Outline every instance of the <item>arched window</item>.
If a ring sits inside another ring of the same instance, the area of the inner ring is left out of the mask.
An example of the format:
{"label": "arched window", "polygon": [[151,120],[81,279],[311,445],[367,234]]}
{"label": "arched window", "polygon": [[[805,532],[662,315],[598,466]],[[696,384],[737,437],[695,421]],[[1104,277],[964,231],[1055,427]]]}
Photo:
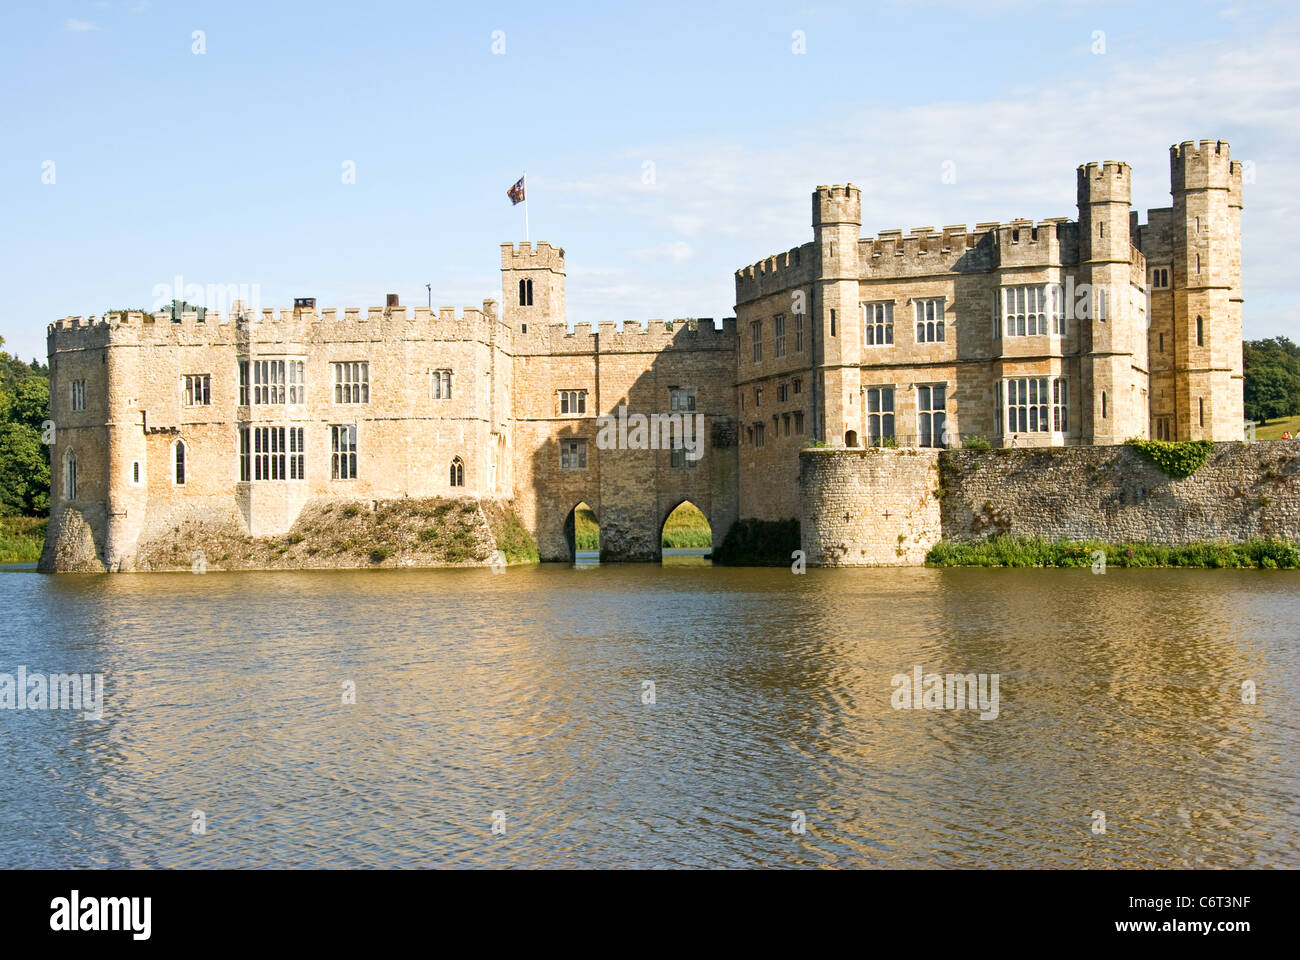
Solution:
{"label": "arched window", "polygon": [[450,467],[450,486],[455,487],[464,487],[464,467],[463,462],[460,457],[455,457],[452,461]]}
{"label": "arched window", "polygon": [[521,279],[519,282],[519,306],[529,306],[533,305],[533,283],[532,279]]}
{"label": "arched window", "polygon": [[77,459],[74,451],[68,450],[64,457],[64,500],[74,502],[77,498]]}
{"label": "arched window", "polygon": [[856,448],[858,445],[858,437],[856,431],[850,430],[845,433],[845,446],[851,448]]}
{"label": "arched window", "polygon": [[1198,315],[1196,322],[1196,341],[1198,346],[1204,346],[1204,333],[1203,318]]}
{"label": "arched window", "polygon": [[183,441],[177,440],[174,447],[174,482],[178,485],[184,485],[186,482],[186,462],[187,452],[186,447]]}

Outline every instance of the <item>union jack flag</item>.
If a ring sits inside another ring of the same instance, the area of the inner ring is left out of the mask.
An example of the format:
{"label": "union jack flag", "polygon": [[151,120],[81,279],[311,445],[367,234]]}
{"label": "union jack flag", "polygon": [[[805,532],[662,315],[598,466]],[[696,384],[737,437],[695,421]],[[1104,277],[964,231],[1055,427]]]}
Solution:
{"label": "union jack flag", "polygon": [[525,180],[522,176],[507,192],[507,196],[511,200],[512,205],[516,205],[525,200]]}

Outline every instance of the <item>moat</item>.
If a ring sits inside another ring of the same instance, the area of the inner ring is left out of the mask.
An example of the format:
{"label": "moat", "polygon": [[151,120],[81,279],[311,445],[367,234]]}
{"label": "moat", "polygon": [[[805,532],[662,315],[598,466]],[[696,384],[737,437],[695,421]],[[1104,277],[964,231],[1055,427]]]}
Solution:
{"label": "moat", "polygon": [[[494,573],[485,569],[61,576],[0,572],[0,671],[103,673],[103,719],[93,722],[70,710],[1,710],[0,867],[748,867],[1300,867],[1300,714],[1292,694],[1300,684],[1300,575],[1290,571],[1110,570],[808,570],[725,568],[695,565],[543,565]],[[894,709],[891,678],[914,671],[999,675],[997,718],[962,709]],[[1242,703],[1245,680],[1255,682],[1256,703]],[[801,810],[807,831],[791,831]]]}

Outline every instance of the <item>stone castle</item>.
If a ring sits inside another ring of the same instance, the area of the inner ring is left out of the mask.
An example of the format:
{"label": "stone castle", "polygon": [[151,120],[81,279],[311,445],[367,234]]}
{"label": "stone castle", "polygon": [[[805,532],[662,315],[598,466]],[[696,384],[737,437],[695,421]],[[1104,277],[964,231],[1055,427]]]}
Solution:
{"label": "stone castle", "polygon": [[[167,540],[186,522],[202,519],[235,525],[253,537],[283,535],[308,503],[454,496],[511,502],[547,561],[572,557],[574,507],[585,501],[600,520],[603,553],[610,559],[656,559],[666,516],[686,500],[706,513],[717,545],[737,519],[779,520],[803,515],[799,453],[809,446],[930,452],[964,446],[1022,447],[1111,445],[1129,438],[1240,440],[1243,429],[1240,250],[1241,170],[1224,141],[1200,141],[1170,148],[1172,207],[1150,210],[1144,225],[1130,208],[1130,166],[1092,162],[1077,169],[1078,218],[889,230],[861,237],[860,190],[852,186],[819,187],[812,196],[813,240],[735,272],[736,318],[567,327],[564,251],[545,243],[502,246],[502,308],[489,299],[478,309],[316,309],[314,301],[258,315],[126,314],[60,320],[49,327],[54,482],[45,569],[59,567],[51,545],[74,530],[86,531],[105,570],[132,570],[141,545]],[[676,449],[600,449],[596,417],[618,411],[699,414],[704,426],[703,455],[695,461]],[[931,495],[918,484],[900,503]]]}

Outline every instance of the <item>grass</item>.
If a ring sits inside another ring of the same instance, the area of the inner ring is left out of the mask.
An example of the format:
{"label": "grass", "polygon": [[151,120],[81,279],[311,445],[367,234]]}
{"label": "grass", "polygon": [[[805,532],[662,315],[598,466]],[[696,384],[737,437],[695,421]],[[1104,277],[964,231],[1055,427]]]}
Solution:
{"label": "grass", "polygon": [[16,516],[2,516],[0,520],[0,563],[6,564],[21,563],[34,563],[38,561],[42,550],[48,519]]}
{"label": "grass", "polygon": [[578,551],[594,551],[599,550],[599,529],[594,512],[589,507],[582,505],[575,510],[574,525],[575,546]]}
{"label": "grass", "polygon": [[1281,438],[1282,433],[1289,432],[1294,439],[1300,431],[1300,416],[1294,416],[1271,421],[1266,425],[1260,425],[1256,427],[1256,440],[1275,440]]}
{"label": "grass", "polygon": [[1300,545],[1282,541],[1257,539],[1239,543],[1199,543],[1173,547],[1144,543],[1109,543],[1098,541],[1050,541],[1033,538],[994,537],[981,542],[958,544],[940,541],[927,555],[926,565],[940,567],[1051,567],[1074,568],[1093,566],[1093,551],[1103,551],[1107,567],[1130,568],[1233,568],[1300,569]]}
{"label": "grass", "polygon": [[668,516],[663,529],[661,547],[673,549],[691,549],[710,548],[712,544],[712,533],[706,517],[695,505],[689,502],[683,502]]}

